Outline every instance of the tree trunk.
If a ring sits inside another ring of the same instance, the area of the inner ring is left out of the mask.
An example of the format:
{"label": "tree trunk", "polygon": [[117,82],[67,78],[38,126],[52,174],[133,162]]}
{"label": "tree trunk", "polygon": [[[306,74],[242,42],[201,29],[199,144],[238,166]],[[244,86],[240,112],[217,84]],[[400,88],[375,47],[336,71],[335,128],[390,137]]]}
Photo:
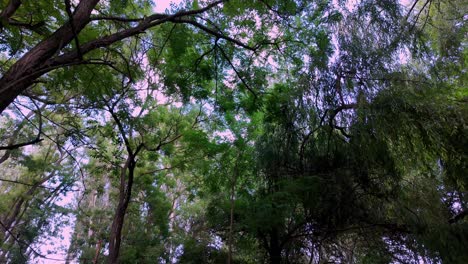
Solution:
{"label": "tree trunk", "polygon": [[95,255],[93,260],[93,264],[98,264],[99,257],[102,245],[102,240],[99,240],[97,245],[96,248]]}
{"label": "tree trunk", "polygon": [[237,181],[238,169],[238,162],[240,158],[238,153],[237,157],[236,162],[234,169],[233,177],[231,185],[230,204],[230,223],[229,228],[228,249],[228,255],[227,264],[231,264],[232,262],[232,254],[233,234],[234,215],[235,197],[235,189]]}
{"label": "tree trunk", "polygon": [[[109,245],[109,252],[108,263],[113,264],[118,263],[118,259],[119,255],[121,240],[121,235],[125,216],[131,196],[131,192],[133,183],[134,171],[136,163],[133,155],[129,155],[125,165],[122,169],[120,182],[119,201],[118,205],[116,209],[111,229]],[[128,181],[126,181],[126,172],[128,168]]]}
{"label": "tree trunk", "polygon": [[270,245],[269,250],[270,264],[280,264],[281,262],[281,249],[279,240],[278,235],[277,229],[273,227],[270,233]]}

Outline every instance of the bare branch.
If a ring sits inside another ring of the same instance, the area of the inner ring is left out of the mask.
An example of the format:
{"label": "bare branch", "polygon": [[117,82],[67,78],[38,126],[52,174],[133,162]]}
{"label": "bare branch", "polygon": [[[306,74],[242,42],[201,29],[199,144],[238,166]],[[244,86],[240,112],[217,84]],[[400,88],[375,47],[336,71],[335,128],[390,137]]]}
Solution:
{"label": "bare branch", "polygon": [[227,61],[236,74],[237,77],[239,78],[246,88],[247,89],[253,94],[256,99],[257,97],[257,95],[253,89],[248,85],[244,79],[240,74],[227,55],[224,51],[220,46],[216,44],[216,45],[219,49],[220,50],[222,55]]}
{"label": "bare branch", "polygon": [[100,21],[105,20],[123,22],[140,22],[144,20],[144,18],[131,18],[112,16],[93,16],[92,18],[91,16],[91,21]]}
{"label": "bare branch", "polygon": [[[10,144],[6,146],[0,146],[0,150],[11,150],[30,145],[36,144],[44,140],[40,138],[40,137],[42,133],[42,119],[41,108],[39,108],[37,104],[32,100],[33,104],[35,105],[37,109],[37,113],[39,121],[38,132],[36,138],[27,142],[20,143],[14,144]],[[19,130],[16,131],[19,132]]]}

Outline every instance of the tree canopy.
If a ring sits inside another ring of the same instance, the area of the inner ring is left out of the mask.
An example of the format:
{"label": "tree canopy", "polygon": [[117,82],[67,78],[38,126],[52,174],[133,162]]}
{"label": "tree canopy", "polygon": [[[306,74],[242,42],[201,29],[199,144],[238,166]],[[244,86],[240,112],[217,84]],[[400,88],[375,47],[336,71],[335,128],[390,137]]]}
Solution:
{"label": "tree canopy", "polygon": [[0,0],[0,263],[194,263],[468,263],[467,171],[468,151],[467,4],[464,0],[415,0],[411,1],[329,0],[184,0],[161,13],[155,11],[158,0],[120,0],[38,1]]}

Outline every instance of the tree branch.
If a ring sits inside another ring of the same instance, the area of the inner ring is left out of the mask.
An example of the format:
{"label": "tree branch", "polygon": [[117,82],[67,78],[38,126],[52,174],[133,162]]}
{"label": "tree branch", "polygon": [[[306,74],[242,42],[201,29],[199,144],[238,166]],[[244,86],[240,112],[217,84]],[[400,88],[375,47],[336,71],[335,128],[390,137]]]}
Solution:
{"label": "tree branch", "polygon": [[[78,33],[89,23],[91,12],[100,0],[81,0],[74,12],[73,20],[63,25],[51,35],[26,53],[15,63],[9,69],[0,80],[0,114],[9,105],[13,102],[15,98],[31,85],[39,77],[50,70],[43,72],[44,69],[48,69],[49,65],[44,65],[48,60],[56,55],[60,50],[74,39],[75,35],[71,26],[70,22],[72,22],[75,28],[75,32]],[[24,76],[30,76],[25,79]]]}
{"label": "tree branch", "polygon": [[[40,137],[42,133],[42,119],[41,108],[39,108],[37,104],[33,101],[32,101],[34,105],[35,105],[37,109],[37,113],[39,121],[38,132],[36,138],[27,142],[20,143],[16,144],[10,144],[6,146],[0,146],[0,150],[11,150],[15,149],[29,145],[32,145],[40,142],[44,140],[40,138]],[[18,133],[21,126],[20,126],[17,131]]]}
{"label": "tree branch", "polygon": [[220,39],[223,39],[229,42],[236,44],[236,45],[251,51],[255,52],[257,49],[256,47],[252,47],[245,44],[229,36],[222,33],[209,28],[202,24],[194,20],[187,19],[181,18],[175,18],[171,20],[171,21],[175,23],[183,23],[190,24],[204,31],[209,34],[214,36]]}
{"label": "tree branch", "polygon": [[9,21],[9,19],[16,11],[20,6],[21,4],[21,0],[10,0],[7,6],[0,14],[0,32],[1,32],[4,26],[4,21]]}
{"label": "tree branch", "polygon": [[44,139],[36,138],[30,141],[16,144],[5,146],[0,146],[0,150],[11,150],[15,149],[29,145],[32,145],[40,142]]}
{"label": "tree branch", "polygon": [[[142,19],[138,25],[94,40],[84,44],[80,48],[83,55],[91,51],[99,48],[106,47],[114,43],[129,37],[144,33],[148,29],[167,22],[190,24],[218,38],[224,39],[248,50],[255,51],[256,49],[226,35],[209,28],[195,21],[196,20],[185,18],[187,17],[202,13],[218,5],[224,1],[220,0],[210,4],[204,8],[193,10],[178,12],[172,15],[160,14],[154,14],[144,19]],[[52,58],[44,65],[49,66],[59,66],[73,61],[77,59],[78,55],[76,51],[71,51],[55,58]],[[128,19],[120,19],[124,21]],[[135,21],[138,19],[130,19]]]}
{"label": "tree branch", "polygon": [[330,123],[331,125],[333,121],[337,114],[344,110],[348,110],[357,108],[357,104],[356,103],[352,103],[350,104],[343,104],[334,109],[330,110],[329,109],[330,115]]}
{"label": "tree branch", "polygon": [[219,49],[220,50],[222,55],[227,61],[233,70],[236,74],[237,77],[239,78],[246,88],[247,89],[253,94],[256,99],[257,97],[257,95],[253,89],[248,85],[244,79],[237,70],[236,68],[228,57],[226,53],[224,51],[219,45],[215,44]]}
{"label": "tree branch", "polygon": [[144,20],[144,18],[129,18],[125,17],[109,16],[93,16],[92,18],[91,16],[91,21],[100,21],[105,20],[123,22],[140,22]]}
{"label": "tree branch", "polygon": [[77,50],[78,56],[78,58],[82,59],[82,54],[80,50],[80,46],[78,38],[77,33],[73,20],[73,14],[71,10],[71,5],[70,0],[65,0],[65,5],[67,14],[69,18],[69,22],[74,36],[75,45]]}

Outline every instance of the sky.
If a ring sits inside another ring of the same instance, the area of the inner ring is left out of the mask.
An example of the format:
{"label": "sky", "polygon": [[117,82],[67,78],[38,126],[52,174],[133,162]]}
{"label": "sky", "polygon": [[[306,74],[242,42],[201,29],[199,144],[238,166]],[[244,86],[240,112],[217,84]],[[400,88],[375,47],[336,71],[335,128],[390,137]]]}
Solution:
{"label": "sky", "polygon": [[178,3],[182,2],[182,0],[155,0],[155,6],[154,11],[159,13],[163,13],[165,10],[170,8],[170,4],[173,3],[177,4]]}

